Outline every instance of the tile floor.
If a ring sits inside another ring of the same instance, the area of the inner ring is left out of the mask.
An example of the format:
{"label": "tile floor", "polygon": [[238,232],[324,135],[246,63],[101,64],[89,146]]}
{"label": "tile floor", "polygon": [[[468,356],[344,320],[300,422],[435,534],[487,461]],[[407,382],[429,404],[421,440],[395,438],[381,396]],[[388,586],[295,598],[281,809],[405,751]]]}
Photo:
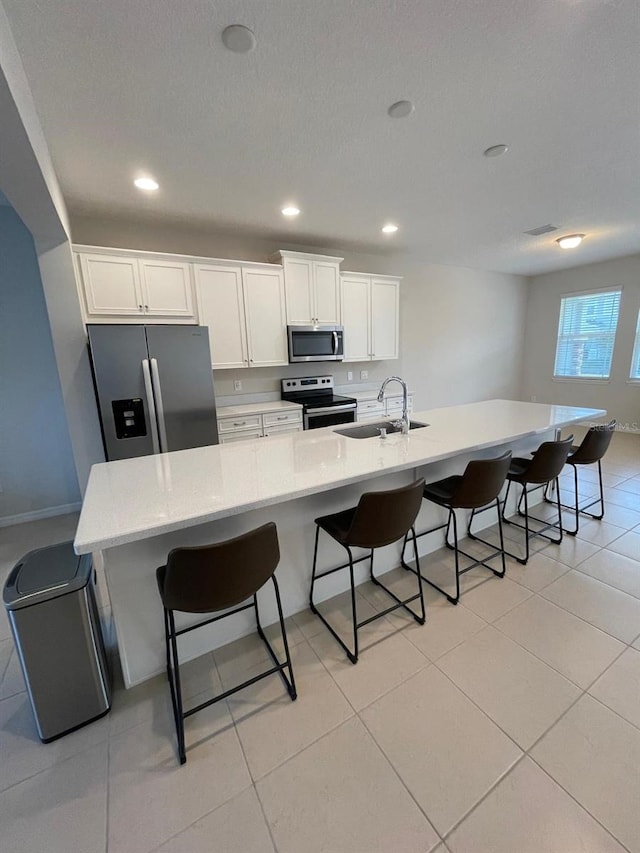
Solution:
{"label": "tile floor", "polygon": [[[363,631],[363,651],[357,667],[349,664],[319,621],[307,611],[287,621],[300,699],[291,704],[277,678],[264,681],[187,721],[188,764],[177,766],[166,682],[160,677],[128,692],[116,685],[112,713],[103,719],[45,747],[37,739],[4,611],[0,612],[0,843],[3,853],[95,853],[199,853],[204,850],[225,853],[373,853],[568,853],[640,852],[640,450],[639,436],[617,435],[605,460],[607,521],[583,523],[578,538],[556,546],[539,542],[527,568],[511,561],[502,582],[480,568],[464,576],[462,602],[455,608],[429,589],[427,625],[422,627],[398,614],[379,620]],[[265,652],[255,638],[246,638],[186,666],[185,692],[193,701],[260,668]],[[0,530],[0,582],[18,557],[29,549],[72,537],[77,518],[70,516]],[[378,589],[364,584],[357,593],[362,618],[384,605]],[[445,575],[450,555],[438,552],[423,561],[424,572]],[[325,604],[339,623],[347,619],[344,596]],[[386,579],[400,590],[414,580],[409,574],[395,570]],[[593,495],[593,472],[584,471],[582,492]]]}

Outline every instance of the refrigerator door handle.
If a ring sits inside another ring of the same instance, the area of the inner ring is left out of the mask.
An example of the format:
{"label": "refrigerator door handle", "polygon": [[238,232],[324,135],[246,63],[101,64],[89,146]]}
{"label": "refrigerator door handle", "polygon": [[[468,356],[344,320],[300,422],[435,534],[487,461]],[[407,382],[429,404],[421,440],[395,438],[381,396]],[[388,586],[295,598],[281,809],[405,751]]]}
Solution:
{"label": "refrigerator door handle", "polygon": [[156,408],[154,400],[153,389],[148,359],[142,359],[142,366],[145,389],[150,422],[153,451],[154,454],[159,453],[160,449],[156,413]]}
{"label": "refrigerator door handle", "polygon": [[156,358],[150,358],[151,374],[153,389],[157,410],[157,418],[160,437],[160,452],[168,452],[168,447],[165,420],[165,416],[162,395],[161,385],[160,381],[158,363]]}

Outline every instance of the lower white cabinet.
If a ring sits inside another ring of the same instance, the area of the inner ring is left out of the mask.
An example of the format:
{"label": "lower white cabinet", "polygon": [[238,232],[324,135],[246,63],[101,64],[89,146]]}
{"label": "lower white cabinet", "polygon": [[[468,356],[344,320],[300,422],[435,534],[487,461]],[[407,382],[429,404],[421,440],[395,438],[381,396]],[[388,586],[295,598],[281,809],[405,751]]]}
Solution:
{"label": "lower white cabinet", "polygon": [[387,276],[377,276],[355,273],[342,273],[341,278],[341,299],[342,321],[344,328],[345,352],[344,361],[361,361],[399,358],[399,288],[401,279]]}
{"label": "lower white cabinet", "polygon": [[[403,399],[401,395],[400,397],[386,397],[382,402],[378,402],[376,398],[369,400],[362,400],[358,402],[356,413],[356,417],[358,422],[370,420],[378,420],[382,418],[390,416],[401,417],[403,406]],[[413,409],[413,398],[410,394],[408,397],[408,412],[411,413]]]}
{"label": "lower white cabinet", "polygon": [[213,368],[220,369],[282,365],[288,364],[284,286],[282,270],[269,264],[235,265],[217,264],[207,265],[195,264],[194,271],[200,324],[209,326],[209,333]]}
{"label": "lower white cabinet", "polygon": [[222,416],[217,419],[220,443],[253,439],[292,432],[298,432],[303,430],[302,412],[300,406],[292,409],[285,409],[279,408],[272,411],[265,411],[261,413],[237,414],[230,416]]}

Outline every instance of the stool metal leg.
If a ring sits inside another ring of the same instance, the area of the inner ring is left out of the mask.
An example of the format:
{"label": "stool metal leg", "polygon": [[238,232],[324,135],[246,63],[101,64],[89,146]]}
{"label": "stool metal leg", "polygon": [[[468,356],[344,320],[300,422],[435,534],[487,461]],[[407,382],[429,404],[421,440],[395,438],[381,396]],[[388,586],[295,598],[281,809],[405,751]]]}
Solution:
{"label": "stool metal leg", "polygon": [[[604,501],[601,460],[597,460],[598,472],[599,496],[594,500],[579,506],[579,488],[578,465],[573,463],[569,463],[573,469],[574,491],[574,502],[572,505],[561,503],[562,508],[571,510],[574,516],[574,529],[568,529],[564,528],[564,533],[573,536],[577,535],[579,528],[580,515],[584,515],[595,520],[601,520],[604,516]],[[548,496],[547,490],[545,488],[544,500],[549,503],[555,503]],[[588,510],[599,504],[600,510],[596,513],[588,512]]]}
{"label": "stool metal leg", "polygon": [[178,746],[178,752],[180,764],[184,764],[186,760],[184,725],[184,718],[182,700],[180,676],[175,624],[173,612],[165,609],[165,627],[169,629],[166,645],[171,647],[171,662],[169,658],[169,651],[167,647],[168,667],[167,671],[174,713]]}
{"label": "stool metal leg", "polygon": [[[270,577],[273,583],[279,618],[279,623],[284,647],[285,657],[285,664],[281,663],[268,640],[260,622],[257,595],[253,596],[258,634],[266,646],[269,653],[283,681],[292,701],[296,701],[297,693],[286,631],[282,609],[278,583],[274,574]],[[285,676],[284,672],[285,666],[289,672],[289,679]]]}

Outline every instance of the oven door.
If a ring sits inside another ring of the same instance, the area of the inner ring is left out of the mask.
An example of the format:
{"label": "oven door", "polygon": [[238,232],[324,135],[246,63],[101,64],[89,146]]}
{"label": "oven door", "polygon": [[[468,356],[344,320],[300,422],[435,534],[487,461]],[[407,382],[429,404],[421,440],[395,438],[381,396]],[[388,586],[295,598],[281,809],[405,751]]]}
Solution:
{"label": "oven door", "polygon": [[314,326],[294,325],[288,327],[289,363],[324,361],[334,360],[339,361],[344,358],[343,326]]}
{"label": "oven door", "polygon": [[356,418],[356,407],[352,405],[343,405],[331,407],[322,407],[314,409],[309,409],[304,412],[304,430],[313,429],[343,424],[354,423]]}

